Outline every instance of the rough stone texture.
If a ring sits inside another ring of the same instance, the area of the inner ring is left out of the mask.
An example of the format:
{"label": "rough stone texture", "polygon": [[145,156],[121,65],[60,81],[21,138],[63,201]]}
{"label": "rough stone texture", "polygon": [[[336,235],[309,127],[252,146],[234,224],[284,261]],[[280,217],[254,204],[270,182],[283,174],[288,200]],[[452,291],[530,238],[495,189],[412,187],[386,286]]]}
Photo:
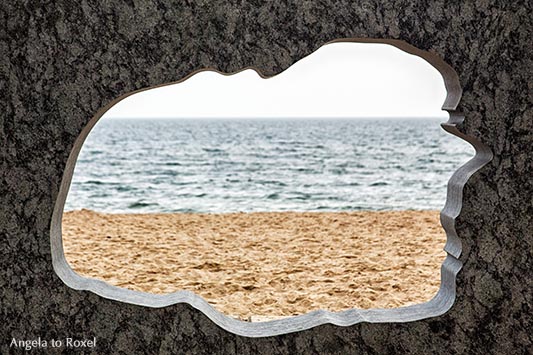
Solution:
{"label": "rough stone texture", "polygon": [[[11,353],[10,339],[45,339],[98,337],[95,353],[187,353],[292,354],[298,353],[527,354],[533,350],[533,108],[532,2],[507,1],[496,4],[488,1],[319,1],[270,2],[248,1],[81,1],[3,1],[0,5],[1,26],[0,35],[0,197],[0,265],[0,353]],[[457,71],[464,91],[459,108],[467,117],[458,129],[488,146],[494,155],[493,160],[470,178],[463,191],[462,210],[454,224],[462,243],[462,270],[458,273],[456,302],[443,316],[405,323],[360,323],[346,327],[323,325],[305,331],[272,337],[254,338],[238,336],[224,330],[187,303],[155,309],[109,300],[87,291],[77,291],[65,285],[53,270],[50,242],[51,219],[67,160],[77,137],[95,114],[118,97],[135,90],[176,81],[203,67],[229,72],[252,66],[266,75],[276,74],[330,40],[345,38],[396,38],[438,55]]]}

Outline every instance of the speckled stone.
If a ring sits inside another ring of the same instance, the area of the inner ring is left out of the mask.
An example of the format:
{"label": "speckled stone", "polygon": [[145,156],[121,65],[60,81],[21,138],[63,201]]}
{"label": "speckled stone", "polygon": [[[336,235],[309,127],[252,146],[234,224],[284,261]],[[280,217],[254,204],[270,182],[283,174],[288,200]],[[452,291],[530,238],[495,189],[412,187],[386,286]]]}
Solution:
{"label": "speckled stone", "polygon": [[[125,1],[1,1],[0,6],[0,198],[0,354],[23,351],[9,346],[12,339],[97,338],[97,347],[84,349],[87,353],[104,354],[171,353],[212,354],[325,354],[529,354],[533,348],[533,89],[532,2],[524,1],[491,2],[487,1],[296,1],[292,2],[131,0]],[[466,118],[449,127],[494,158],[470,177],[471,165],[458,178],[469,178],[465,185],[459,181],[442,221],[449,233],[448,253],[457,256],[462,268],[457,275],[455,302],[445,314],[408,322],[380,322],[371,319],[346,326],[324,324],[303,331],[268,337],[241,336],[224,329],[187,302],[156,308],[121,302],[67,286],[53,268],[51,241],[52,221],[70,154],[97,116],[125,93],[178,81],[204,67],[231,73],[252,66],[266,76],[275,75],[329,41],[341,38],[399,39],[441,58],[457,72],[464,93],[455,113]],[[70,352],[65,346],[54,351]]]}

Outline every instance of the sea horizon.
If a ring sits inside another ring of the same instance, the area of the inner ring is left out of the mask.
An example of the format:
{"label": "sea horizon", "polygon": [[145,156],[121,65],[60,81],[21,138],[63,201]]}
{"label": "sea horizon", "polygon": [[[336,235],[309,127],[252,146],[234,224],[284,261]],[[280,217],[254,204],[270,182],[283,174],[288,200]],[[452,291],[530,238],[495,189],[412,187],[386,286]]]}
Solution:
{"label": "sea horizon", "polygon": [[446,121],[438,117],[422,118],[278,118],[114,118],[104,117],[97,124],[86,140],[78,158],[65,210],[89,209],[108,213],[166,213],[170,212],[207,213],[304,211],[422,210],[441,209],[445,202],[447,182],[455,170],[473,155],[467,144],[445,132],[438,123]]}

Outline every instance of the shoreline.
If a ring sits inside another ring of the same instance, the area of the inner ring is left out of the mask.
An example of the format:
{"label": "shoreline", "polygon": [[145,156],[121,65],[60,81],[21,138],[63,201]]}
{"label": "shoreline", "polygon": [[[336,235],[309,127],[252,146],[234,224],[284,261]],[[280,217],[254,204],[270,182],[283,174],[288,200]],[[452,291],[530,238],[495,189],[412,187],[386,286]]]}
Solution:
{"label": "shoreline", "polygon": [[338,311],[354,308],[390,308],[426,302],[435,295],[440,285],[440,267],[445,257],[443,249],[446,237],[439,221],[439,211],[277,212],[264,212],[211,214],[189,213],[110,214],[86,210],[64,212],[63,218],[63,242],[67,261],[76,272],[84,276],[100,279],[117,286],[140,291],[162,294],[182,290],[194,291],[221,312],[242,319],[296,315],[319,309]]}

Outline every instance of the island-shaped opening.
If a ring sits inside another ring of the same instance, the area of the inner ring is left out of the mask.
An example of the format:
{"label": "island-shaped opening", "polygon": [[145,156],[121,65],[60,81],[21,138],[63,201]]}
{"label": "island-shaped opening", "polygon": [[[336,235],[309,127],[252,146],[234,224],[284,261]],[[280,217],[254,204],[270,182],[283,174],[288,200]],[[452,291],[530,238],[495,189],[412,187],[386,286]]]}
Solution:
{"label": "island-shaped opening", "polygon": [[388,308],[408,306],[429,301],[439,290],[446,235],[438,219],[446,199],[446,183],[456,169],[473,155],[466,143],[446,133],[439,125],[450,117],[441,107],[449,95],[441,73],[422,58],[385,44],[337,43],[327,45],[267,81],[250,69],[227,77],[212,71],[201,72],[180,83],[137,93],[117,103],[101,117],[84,142],[75,167],[62,219],[63,254],[75,273],[126,289],[158,294],[191,291],[228,316],[247,321],[259,321],[304,314],[320,309],[335,312],[353,309]]}

